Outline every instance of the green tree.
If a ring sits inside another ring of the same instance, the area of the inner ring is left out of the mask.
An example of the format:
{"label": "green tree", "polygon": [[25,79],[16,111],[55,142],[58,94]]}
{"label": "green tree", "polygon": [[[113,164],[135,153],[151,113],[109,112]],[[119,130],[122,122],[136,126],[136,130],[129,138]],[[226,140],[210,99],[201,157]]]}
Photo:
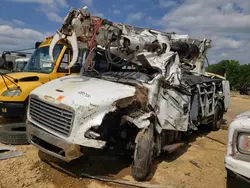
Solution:
{"label": "green tree", "polygon": [[233,60],[223,60],[219,62],[220,63],[209,65],[206,69],[207,72],[210,72],[221,75],[222,76],[226,76],[227,80],[229,80],[231,89],[239,89],[246,81],[250,80],[250,64],[246,65],[239,65],[241,64],[237,61]]}
{"label": "green tree", "polygon": [[240,86],[239,85],[240,67],[241,66],[240,63],[238,61],[230,60],[231,61],[226,60],[225,63],[226,74],[226,78],[228,79],[230,83],[231,89],[239,89]]}

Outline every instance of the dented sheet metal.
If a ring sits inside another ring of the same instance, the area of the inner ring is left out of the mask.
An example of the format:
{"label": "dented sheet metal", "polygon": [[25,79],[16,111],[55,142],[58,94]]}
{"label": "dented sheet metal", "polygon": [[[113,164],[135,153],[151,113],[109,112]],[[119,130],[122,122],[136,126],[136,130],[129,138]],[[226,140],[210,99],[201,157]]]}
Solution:
{"label": "dented sheet metal", "polygon": [[189,122],[190,102],[190,96],[185,95],[173,89],[161,89],[159,96],[158,105],[159,109],[157,113],[157,116],[162,127],[162,129],[170,130],[187,131],[188,129]]}
{"label": "dented sheet metal", "polygon": [[167,64],[171,61],[169,60],[176,54],[173,52],[167,52],[163,54],[159,55],[156,55],[152,53],[148,52],[144,52],[143,54],[150,64],[151,66],[157,68],[162,71],[163,76],[164,75],[166,71],[165,69]]}
{"label": "dented sheet metal", "polygon": [[135,117],[125,116],[125,118],[126,120],[132,123],[137,126],[137,127],[141,129],[142,128],[148,127],[150,125],[150,121],[149,119],[151,115],[152,117],[153,112],[148,112],[150,113],[145,113],[139,116],[134,118]]}
{"label": "dented sheet metal", "polygon": [[199,105],[199,100],[197,92],[193,97],[192,103],[191,106],[190,116],[191,120],[196,121],[198,121]]}
{"label": "dented sheet metal", "polygon": [[[67,76],[66,78],[58,79],[54,80],[47,84],[47,88],[37,88],[36,92],[36,96],[40,96],[40,100],[44,101],[53,105],[60,106],[69,106],[74,112],[74,119],[71,130],[71,133],[69,137],[62,136],[61,134],[52,130],[48,127],[38,124],[35,120],[33,123],[37,126],[58,137],[64,139],[68,142],[70,142],[81,145],[96,148],[103,148],[107,142],[104,141],[86,138],[84,135],[91,127],[101,125],[102,121],[106,114],[113,111],[117,108],[114,104],[114,102],[123,98],[127,98],[135,96],[136,91],[135,87],[130,86],[122,84],[84,76],[81,77],[77,76]],[[64,96],[61,101],[55,100],[53,101],[55,102],[47,101],[44,96],[49,94],[50,97],[56,99],[62,95],[62,92],[58,92],[54,89],[56,84],[56,89],[62,90]],[[137,97],[141,97],[141,102],[145,105],[144,97],[145,91]]]}

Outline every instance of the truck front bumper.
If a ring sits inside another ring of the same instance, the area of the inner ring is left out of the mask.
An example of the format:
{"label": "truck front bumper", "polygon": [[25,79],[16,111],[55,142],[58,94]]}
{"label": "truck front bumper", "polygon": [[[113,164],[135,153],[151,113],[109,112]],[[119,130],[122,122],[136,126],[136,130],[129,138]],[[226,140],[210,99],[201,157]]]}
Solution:
{"label": "truck front bumper", "polygon": [[0,116],[2,116],[6,118],[13,118],[22,117],[24,115],[25,111],[25,106],[24,102],[10,102],[0,101]]}
{"label": "truck front bumper", "polygon": [[237,174],[244,177],[248,179],[250,179],[250,162],[248,162],[236,159],[231,156],[226,156],[225,161],[225,168],[229,170],[235,174],[236,176]]}
{"label": "truck front bumper", "polygon": [[78,145],[69,143],[64,140],[53,135],[39,128],[35,125],[30,122],[27,122],[27,128],[26,126],[28,142],[37,147],[42,151],[50,155],[60,159],[64,161],[69,162],[83,155],[83,154],[80,150],[80,146]]}

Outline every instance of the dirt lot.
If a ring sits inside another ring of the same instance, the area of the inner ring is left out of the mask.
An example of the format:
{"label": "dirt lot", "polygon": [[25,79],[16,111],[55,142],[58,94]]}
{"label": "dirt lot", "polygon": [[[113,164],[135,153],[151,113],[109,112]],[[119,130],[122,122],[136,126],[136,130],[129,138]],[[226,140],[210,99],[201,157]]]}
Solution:
{"label": "dirt lot", "polygon": [[[113,176],[117,178],[133,181],[130,175],[130,160],[124,157],[120,157],[104,154],[92,156],[85,156],[68,164],[60,163],[55,164],[42,162],[38,156],[38,150],[29,144],[28,146],[17,146],[16,148],[24,152],[24,156],[0,161],[0,188],[10,188],[29,187],[40,188],[44,187],[49,188],[58,188],[79,187],[83,188],[116,187],[121,187],[120,185],[101,182],[81,177],[82,172],[107,176]],[[224,168],[224,163],[225,147],[227,136],[227,130],[222,130],[215,132],[208,132],[205,128],[189,136],[186,146],[180,150],[168,156],[164,155],[160,156],[155,162],[152,171],[151,178],[148,183],[159,184],[176,188],[208,188],[212,187],[221,188],[226,188],[226,172]],[[231,107],[225,117],[229,124],[236,115],[249,109],[250,103],[250,98],[240,96],[236,94],[232,94]],[[219,140],[215,142],[212,138]]]}

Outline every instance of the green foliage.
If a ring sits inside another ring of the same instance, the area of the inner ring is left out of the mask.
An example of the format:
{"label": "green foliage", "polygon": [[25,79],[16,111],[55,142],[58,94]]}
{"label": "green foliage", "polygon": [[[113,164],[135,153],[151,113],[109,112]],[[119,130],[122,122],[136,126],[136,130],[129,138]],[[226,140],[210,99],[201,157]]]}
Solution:
{"label": "green foliage", "polygon": [[239,65],[241,64],[237,61],[233,60],[223,60],[216,64],[213,64],[207,67],[205,71],[221,75],[222,76],[226,76],[227,80],[229,80],[231,88],[232,89],[240,89],[245,83],[248,87],[250,83],[250,63],[245,65]]}

